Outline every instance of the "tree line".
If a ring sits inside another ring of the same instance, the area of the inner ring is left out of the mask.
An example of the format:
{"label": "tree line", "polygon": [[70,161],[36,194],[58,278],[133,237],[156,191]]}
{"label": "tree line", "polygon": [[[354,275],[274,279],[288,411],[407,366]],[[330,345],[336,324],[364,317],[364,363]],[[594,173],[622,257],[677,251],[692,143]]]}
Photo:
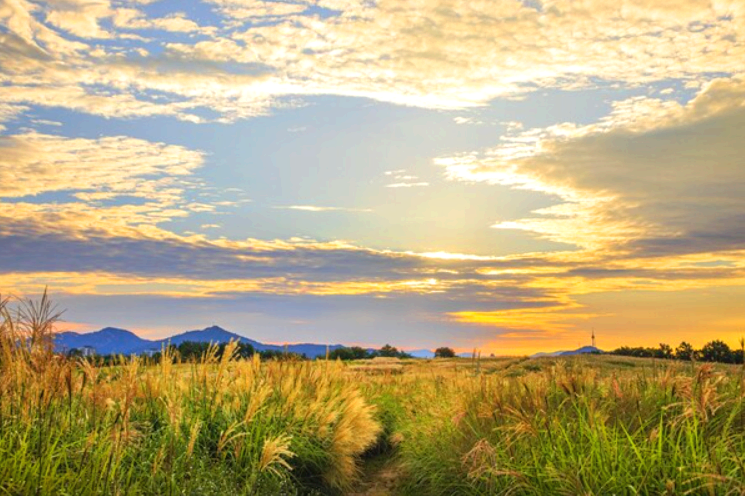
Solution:
{"label": "tree line", "polygon": [[[367,359],[379,357],[412,358],[411,355],[387,343],[379,349],[366,349],[357,346],[337,348],[329,352],[328,358],[334,360],[339,359],[344,360]],[[256,350],[251,344],[239,342],[236,349],[236,358],[249,358],[256,354],[263,360],[308,360],[307,355],[281,350]],[[200,359],[208,350],[211,344],[206,342],[185,341],[177,345],[168,345],[169,356],[179,356],[182,361],[195,361]],[[105,363],[115,363],[118,358],[114,355],[97,355],[96,360]],[[83,357],[82,351],[75,348],[66,353],[72,357]],[[162,350],[149,355],[153,361],[159,362],[162,357]],[[217,356],[221,357],[224,352],[226,343],[217,344]],[[441,350],[452,350],[443,347]]]}
{"label": "tree line", "polygon": [[[281,350],[257,350],[249,343],[238,342],[235,352],[236,358],[251,358],[257,353],[262,360],[307,360],[307,355]],[[209,349],[212,343],[204,342],[185,341],[177,345],[168,345],[168,356],[177,356],[184,361],[198,361]],[[95,355],[96,362],[102,362],[104,365],[117,362],[119,355]],[[216,353],[217,357],[222,357],[227,343],[221,343],[216,345],[217,350]],[[69,357],[84,357],[81,350],[74,348],[67,353]],[[163,352],[159,351],[150,355],[151,359],[156,362],[160,362]]]}
{"label": "tree line", "polygon": [[[358,346],[337,348],[329,353],[329,359],[351,360],[366,359],[370,359],[378,357],[413,358],[412,355],[396,348],[388,344],[377,350],[371,349],[366,349]],[[456,356],[455,352],[452,348],[446,347],[440,347],[435,350],[434,355],[437,358],[452,358]]]}
{"label": "tree line", "polygon": [[742,364],[745,353],[745,341],[740,341],[741,349],[733,349],[723,341],[719,340],[714,340],[707,343],[700,349],[696,349],[689,343],[685,341],[681,342],[679,346],[674,349],[669,345],[661,342],[658,347],[631,347],[625,346],[616,349],[608,353],[615,355],[649,358],[672,359],[691,361],[716,362],[723,363]]}
{"label": "tree line", "polygon": [[338,359],[343,360],[371,359],[378,357],[407,358],[412,358],[411,355],[388,344],[386,344],[379,349],[367,349],[357,346],[336,348],[328,353],[328,358],[334,360]]}

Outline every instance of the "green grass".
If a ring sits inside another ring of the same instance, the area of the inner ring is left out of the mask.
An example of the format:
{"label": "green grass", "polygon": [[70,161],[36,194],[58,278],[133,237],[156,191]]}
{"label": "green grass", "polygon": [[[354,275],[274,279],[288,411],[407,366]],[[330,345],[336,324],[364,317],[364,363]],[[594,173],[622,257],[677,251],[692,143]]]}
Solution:
{"label": "green grass", "polygon": [[514,376],[514,366],[499,373],[474,377],[467,374],[453,374],[438,383],[421,375],[389,386],[393,390],[419,391],[415,396],[400,396],[406,413],[397,421],[403,440],[398,453],[405,475],[398,488],[401,494],[463,495],[514,494],[741,494],[745,489],[745,420],[740,367],[692,367],[638,359],[632,367],[601,356],[537,360],[522,369],[520,376]]}

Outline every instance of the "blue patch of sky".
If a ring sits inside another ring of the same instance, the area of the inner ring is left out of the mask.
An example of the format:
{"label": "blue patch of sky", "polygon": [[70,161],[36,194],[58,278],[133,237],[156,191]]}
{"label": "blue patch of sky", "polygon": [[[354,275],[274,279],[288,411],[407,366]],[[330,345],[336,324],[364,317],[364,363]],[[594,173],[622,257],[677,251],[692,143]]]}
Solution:
{"label": "blue patch of sky", "polygon": [[317,16],[323,19],[340,16],[342,13],[342,11],[322,7],[315,5],[309,5],[307,9],[302,13],[305,15],[312,15]]}
{"label": "blue patch of sky", "polygon": [[[648,85],[647,90],[647,96],[659,98],[665,100],[674,100],[681,104],[685,104],[695,97],[699,93],[700,89],[696,87],[686,87],[686,81],[678,79],[671,79],[661,81]],[[728,77],[728,75],[721,73],[708,73],[704,76],[706,80],[711,80],[723,77]]]}
{"label": "blue patch of sky", "polygon": [[141,10],[146,13],[148,18],[165,17],[177,13],[183,13],[191,20],[202,26],[219,26],[223,19],[217,12],[214,5],[209,4],[205,2],[176,0],[163,0],[140,6]]}
{"label": "blue patch of sky", "polygon": [[609,84],[580,90],[540,89],[528,94],[522,99],[516,100],[498,99],[490,102],[489,106],[473,111],[482,120],[513,120],[521,122],[525,128],[541,128],[564,122],[571,122],[580,125],[585,125],[595,123],[610,113],[613,102],[644,94],[646,90],[642,88],[619,89]]}
{"label": "blue patch of sky", "polygon": [[[222,26],[227,19],[220,12],[219,8],[215,5],[204,2],[184,2],[180,0],[164,0],[143,6],[142,10],[147,13],[148,17],[164,17],[177,12],[183,12],[190,19],[203,26],[213,26],[223,29]],[[307,5],[306,9],[299,14],[303,15],[314,16],[325,19],[341,15],[341,11],[322,7],[315,5]],[[282,22],[282,18],[274,17],[266,18],[229,19],[232,24],[239,20],[244,27],[254,27],[272,25]],[[267,2],[268,4],[275,3],[297,4],[304,5],[304,2]],[[239,25],[233,25],[230,29],[240,29]]]}
{"label": "blue patch of sky", "polygon": [[14,203],[49,204],[59,204],[79,202],[79,200],[73,196],[74,191],[55,191],[53,192],[46,192],[35,195],[29,195],[18,197],[2,198],[2,202],[11,204]]}
{"label": "blue patch of sky", "polygon": [[737,265],[734,261],[719,260],[713,260],[715,261],[700,262],[696,262],[691,265],[699,267],[705,267],[709,268],[724,267],[730,268],[731,267],[736,267]]}
{"label": "blue patch of sky", "polygon": [[[17,203],[44,204],[56,204],[79,203],[82,201],[74,196],[77,192],[86,193],[91,193],[96,190],[91,189],[71,189],[61,191],[45,192],[34,195],[28,195],[20,197],[15,197],[3,198],[1,202],[10,204]],[[94,204],[103,207],[107,207],[127,205],[137,206],[146,204],[152,201],[151,199],[127,195],[120,195],[113,198],[95,201]]]}
{"label": "blue patch of sky", "polygon": [[543,12],[544,10],[542,3],[540,0],[520,0],[522,4],[526,7],[533,9],[539,12]]}

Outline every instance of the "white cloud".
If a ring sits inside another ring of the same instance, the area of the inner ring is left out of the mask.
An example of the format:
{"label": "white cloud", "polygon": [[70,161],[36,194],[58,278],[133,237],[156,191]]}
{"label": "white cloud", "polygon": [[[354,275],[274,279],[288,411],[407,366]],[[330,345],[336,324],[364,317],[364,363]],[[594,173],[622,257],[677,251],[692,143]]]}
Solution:
{"label": "white cloud", "polygon": [[[5,68],[2,103],[56,106],[113,117],[168,115],[197,122],[199,107],[213,109],[225,121],[263,115],[284,102],[283,97],[325,94],[365,97],[397,104],[456,110],[485,104],[497,97],[513,97],[541,87],[578,88],[595,86],[599,79],[633,86],[675,78],[697,85],[711,73],[738,74],[744,72],[745,46],[738,42],[745,34],[745,9],[741,2],[676,2],[674,8],[666,3],[632,0],[610,3],[604,0],[566,0],[546,2],[539,11],[516,0],[474,3],[453,0],[406,3],[390,0],[377,2],[323,1],[316,6],[333,10],[332,16],[305,15],[306,3],[218,0],[212,2],[224,16],[221,26],[204,27],[178,12],[152,19],[133,6],[122,7],[107,0],[74,0],[34,3],[24,0],[7,0],[0,5],[0,22],[5,28],[0,60]],[[163,30],[152,40],[163,45],[166,52],[151,54],[133,30]],[[169,32],[193,34],[188,40],[173,37]],[[246,27],[246,19],[272,19]],[[109,95],[115,103],[106,105]]]}
{"label": "white cloud", "polygon": [[[109,137],[97,139],[69,138],[31,132],[24,134],[0,137],[0,203],[5,211],[4,222],[9,223],[25,222],[38,227],[45,226],[52,230],[108,232],[112,235],[139,231],[162,237],[171,235],[156,229],[158,224],[196,212],[213,212],[218,206],[214,203],[200,203],[188,200],[186,192],[197,187],[192,175],[202,165],[203,153],[182,147],[124,137]],[[36,198],[43,193],[67,193],[71,200],[41,201]],[[1,201],[14,198],[14,203]]]}
{"label": "white cloud", "polygon": [[19,105],[12,105],[0,103],[0,131],[2,131],[6,128],[3,125],[4,122],[7,122],[15,118],[27,109],[26,107]]}
{"label": "white cloud", "polygon": [[38,133],[28,133],[0,138],[0,197],[8,198],[29,196],[58,191],[74,191],[83,194],[102,194],[109,198],[123,195],[147,198],[158,192],[171,198],[170,191],[177,192],[177,178],[190,176],[202,163],[202,153],[189,150],[182,147],[124,137],[109,137],[97,139],[73,139]]}
{"label": "white cloud", "polygon": [[397,183],[392,183],[385,186],[391,188],[405,188],[424,187],[429,186],[429,182],[401,182]]}
{"label": "white cloud", "polygon": [[469,117],[457,116],[453,119],[456,124],[471,124],[473,125],[478,124],[482,124],[482,122],[472,117]]}
{"label": "white cloud", "polygon": [[62,1],[50,1],[44,2],[46,13],[46,19],[49,24],[82,38],[108,38],[112,35],[100,26],[101,20],[111,16],[113,12],[110,0],[66,0]]}
{"label": "white cloud", "polygon": [[285,209],[302,211],[311,212],[326,212],[335,211],[358,212],[370,212],[373,210],[369,209],[349,208],[341,207],[317,206],[311,205],[293,205],[289,206],[276,206],[272,208],[279,209]]}
{"label": "white cloud", "polygon": [[113,21],[115,26],[119,28],[132,30],[155,29],[172,32],[193,33],[201,33],[206,34],[214,32],[214,28],[202,27],[195,22],[187,18],[184,13],[177,12],[164,17],[156,18],[147,18],[144,12],[137,9],[125,8],[118,8],[113,13]]}
{"label": "white cloud", "polygon": [[389,188],[407,188],[424,187],[429,186],[429,182],[421,181],[419,180],[418,176],[408,174],[405,169],[398,169],[400,170],[387,171],[383,174],[390,177],[396,182],[385,185]]}

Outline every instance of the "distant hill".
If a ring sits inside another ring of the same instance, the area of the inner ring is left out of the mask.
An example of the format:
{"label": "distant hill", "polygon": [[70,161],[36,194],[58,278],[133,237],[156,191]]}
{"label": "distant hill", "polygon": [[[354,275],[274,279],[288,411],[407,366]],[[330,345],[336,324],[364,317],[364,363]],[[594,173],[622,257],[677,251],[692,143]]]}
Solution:
{"label": "distant hill", "polygon": [[419,349],[421,350],[416,350],[406,351],[408,354],[415,358],[434,358],[434,352],[430,350],[424,349]]}
{"label": "distant hill", "polygon": [[574,350],[537,353],[529,357],[532,358],[549,357],[566,356],[570,356],[583,354],[596,353],[603,353],[603,351],[598,348],[591,346],[585,346]]}
{"label": "distant hill", "polygon": [[[127,330],[108,327],[91,333],[62,332],[55,336],[55,350],[60,351],[65,351],[75,348],[79,349],[85,346],[93,347],[99,355],[116,354],[138,354],[155,350],[160,350],[163,345],[168,344],[178,345],[186,341],[199,342],[226,343],[233,340],[252,345],[257,351],[273,350],[282,352],[286,348],[280,345],[264,344],[228,331],[218,326],[213,326],[200,330],[192,330],[160,340],[149,340],[141,338]],[[287,345],[286,350],[293,353],[304,354],[310,358],[324,356],[327,348],[325,344],[302,343]],[[328,346],[330,351],[343,346],[336,344]]]}
{"label": "distant hill", "polygon": [[85,346],[90,346],[95,348],[97,353],[102,355],[111,354],[125,354],[140,353],[150,348],[161,348],[155,342],[141,338],[130,331],[122,329],[108,327],[95,332],[83,334],[72,332],[64,332],[60,333],[55,336],[55,348],[60,351],[69,350],[75,348],[79,349]]}
{"label": "distant hill", "polygon": [[232,340],[236,340],[243,343],[250,344],[257,350],[273,349],[282,347],[275,347],[271,345],[266,345],[250,339],[228,331],[218,326],[212,326],[201,330],[195,330],[187,331],[159,341],[157,343],[169,343],[177,346],[186,341],[195,342],[227,343]]}

